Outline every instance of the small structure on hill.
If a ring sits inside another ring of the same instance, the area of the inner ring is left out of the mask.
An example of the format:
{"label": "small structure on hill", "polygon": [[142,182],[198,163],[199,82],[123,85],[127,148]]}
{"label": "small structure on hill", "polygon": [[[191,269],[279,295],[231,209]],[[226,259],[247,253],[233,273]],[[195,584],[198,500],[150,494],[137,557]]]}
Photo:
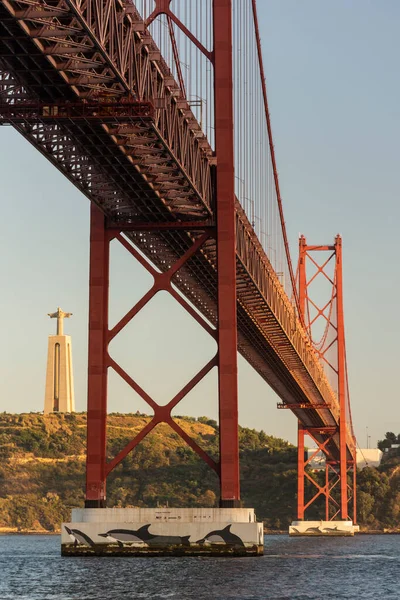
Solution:
{"label": "small structure on hill", "polygon": [[[358,470],[367,467],[378,467],[380,464],[382,459],[383,453],[380,449],[376,448],[363,449],[359,448],[356,451],[356,461]],[[317,454],[315,448],[307,449],[307,460],[309,460],[309,466],[314,470],[324,470],[326,465],[325,455],[320,450]]]}
{"label": "small structure on hill", "polygon": [[52,412],[75,412],[73,379],[72,356],[72,350],[71,337],[63,333],[63,320],[73,315],[62,311],[59,306],[56,312],[48,314],[50,318],[57,318],[57,331],[56,335],[50,335],[48,339],[48,352],[44,411],[45,415]]}

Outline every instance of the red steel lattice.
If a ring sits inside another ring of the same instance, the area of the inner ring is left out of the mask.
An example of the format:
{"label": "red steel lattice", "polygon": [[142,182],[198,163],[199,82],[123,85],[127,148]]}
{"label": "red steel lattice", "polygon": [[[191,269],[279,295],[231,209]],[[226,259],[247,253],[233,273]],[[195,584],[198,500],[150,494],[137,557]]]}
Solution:
{"label": "red steel lattice", "polygon": [[[234,166],[233,157],[233,100],[231,90],[232,80],[232,31],[230,26],[214,27],[215,50],[214,54],[215,92],[216,153],[219,159],[219,168],[216,186],[216,221],[217,297],[218,315],[216,335],[218,346],[218,356],[209,362],[166,406],[160,406],[136,384],[107,353],[108,344],[159,290],[167,291],[213,336],[214,332],[209,326],[172,287],[171,279],[179,270],[209,238],[208,231],[200,236],[180,259],[163,272],[159,273],[118,233],[107,234],[104,223],[104,215],[92,205],[90,312],[89,335],[88,431],[86,507],[104,506],[106,499],[106,476],[159,422],[168,423],[220,476],[221,494],[220,503],[222,507],[240,506],[239,457],[238,453],[237,358],[236,269]],[[186,434],[172,418],[171,411],[178,403],[216,364],[218,364],[220,441],[220,457],[218,465]],[[110,366],[154,409],[154,417],[147,425],[110,463],[106,463],[107,372]],[[109,242],[114,237],[154,276],[154,286],[127,314],[112,330],[107,331],[108,299]],[[231,18],[231,0],[225,0],[214,5],[214,23],[229,23]],[[99,409],[99,398],[103,399]]]}
{"label": "red steel lattice", "polygon": [[[299,243],[299,303],[305,325],[315,350],[327,369],[333,377],[333,384],[338,396],[340,409],[337,429],[331,431],[306,427],[299,421],[298,434],[298,518],[303,520],[305,511],[323,493],[326,498],[326,520],[330,519],[330,502],[338,506],[332,518],[340,514],[341,519],[345,520],[349,519],[349,503],[353,498],[353,520],[356,521],[356,452],[349,405],[345,343],[343,296],[343,275],[342,238],[338,235],[333,246],[308,246],[305,237],[301,236]],[[320,486],[317,481],[304,469],[318,452],[324,453],[326,458],[326,478],[324,486]],[[318,277],[329,283],[331,290],[328,300],[321,306],[315,301],[311,287]],[[311,458],[304,460],[304,435],[308,434],[317,445],[317,449]],[[317,493],[305,503],[304,488],[304,479],[310,481],[317,489]],[[325,322],[325,328],[321,338],[316,342],[313,335],[317,323],[321,320]],[[331,490],[338,485],[340,489],[340,503],[331,496]],[[338,441],[339,456],[332,456],[331,448],[335,437]],[[308,278],[307,269],[308,263],[314,266],[314,274]],[[348,435],[353,436],[353,444],[349,451],[347,441]],[[348,480],[349,468],[354,472],[351,487]],[[332,471],[335,476],[333,485],[329,477]],[[328,353],[332,355],[333,359],[328,359]]]}
{"label": "red steel lattice", "polygon": [[[115,227],[107,228],[105,215],[92,203],[91,210],[90,302],[89,345],[88,414],[87,481],[86,507],[106,506],[106,477],[127,455],[147,435],[161,422],[167,423],[213,469],[220,475],[220,467],[172,418],[171,411],[212,368],[218,365],[218,355],[209,361],[180,391],[167,405],[158,405],[121,367],[108,353],[108,345],[122,330],[159,291],[167,291],[211,335],[216,339],[217,333],[172,286],[172,278],[187,261],[195,254],[208,238],[211,233],[205,233],[198,237],[189,250],[167,272],[158,272],[121,234]],[[109,368],[113,369],[154,411],[154,416],[142,431],[121,450],[110,462],[106,461],[107,381]],[[154,280],[153,286],[133,308],[109,331],[108,326],[109,249],[112,239],[117,239],[152,276]]]}

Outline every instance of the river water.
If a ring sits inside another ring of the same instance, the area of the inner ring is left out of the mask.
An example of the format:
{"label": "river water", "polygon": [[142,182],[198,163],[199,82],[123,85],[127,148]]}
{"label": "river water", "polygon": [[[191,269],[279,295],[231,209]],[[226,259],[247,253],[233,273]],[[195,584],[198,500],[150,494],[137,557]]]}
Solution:
{"label": "river water", "polygon": [[263,557],[241,558],[61,558],[60,553],[60,540],[58,536],[0,536],[0,600],[185,600],[277,600],[386,599],[400,600],[400,535],[362,535],[351,538],[290,538],[286,536],[267,536],[265,540],[265,553]]}

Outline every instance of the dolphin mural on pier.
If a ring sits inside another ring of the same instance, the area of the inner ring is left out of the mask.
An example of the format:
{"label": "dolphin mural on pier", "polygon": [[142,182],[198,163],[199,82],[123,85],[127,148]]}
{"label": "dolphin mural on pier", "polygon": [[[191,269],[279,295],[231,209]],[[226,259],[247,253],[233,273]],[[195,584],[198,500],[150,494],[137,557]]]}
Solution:
{"label": "dolphin mural on pier", "polygon": [[178,545],[189,546],[190,544],[189,539],[191,535],[183,536],[169,536],[152,534],[149,531],[151,524],[148,524],[141,527],[137,530],[119,529],[114,529],[107,532],[98,534],[101,537],[105,538],[111,542],[117,543],[121,549],[126,544],[138,543],[142,542],[151,547],[158,546],[174,546]]}
{"label": "dolphin mural on pier", "polygon": [[228,545],[240,546],[244,546],[244,544],[240,537],[231,532],[231,524],[220,530],[214,530],[209,533],[204,537],[195,543],[203,545],[207,543],[219,543],[223,542]]}
{"label": "dolphin mural on pier", "polygon": [[92,547],[96,545],[89,536],[83,532],[77,529],[71,529],[64,525],[66,531],[70,537],[72,542],[74,542],[74,546],[81,545],[86,545]]}
{"label": "dolphin mural on pier", "polygon": [[337,525],[333,527],[323,527],[319,526],[313,527],[308,527],[306,530],[302,531],[297,528],[293,526],[292,529],[298,533],[303,535],[306,534],[315,535],[327,533],[329,532],[340,531]]}

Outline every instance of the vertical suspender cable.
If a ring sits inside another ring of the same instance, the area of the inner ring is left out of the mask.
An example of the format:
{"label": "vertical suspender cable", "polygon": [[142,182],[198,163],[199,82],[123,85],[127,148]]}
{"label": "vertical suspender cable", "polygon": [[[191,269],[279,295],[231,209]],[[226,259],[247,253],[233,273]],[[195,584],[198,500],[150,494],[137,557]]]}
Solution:
{"label": "vertical suspender cable", "polygon": [[272,131],[269,109],[267,95],[265,74],[264,71],[260,37],[257,12],[256,0],[252,0],[253,17],[257,48],[259,67],[262,84],[264,104],[266,118],[273,171],[275,187],[277,198],[280,220],[285,248],[286,258],[288,265],[292,289],[298,313],[300,316],[299,302],[291,258],[285,223],[277,169],[275,153],[273,142]]}

